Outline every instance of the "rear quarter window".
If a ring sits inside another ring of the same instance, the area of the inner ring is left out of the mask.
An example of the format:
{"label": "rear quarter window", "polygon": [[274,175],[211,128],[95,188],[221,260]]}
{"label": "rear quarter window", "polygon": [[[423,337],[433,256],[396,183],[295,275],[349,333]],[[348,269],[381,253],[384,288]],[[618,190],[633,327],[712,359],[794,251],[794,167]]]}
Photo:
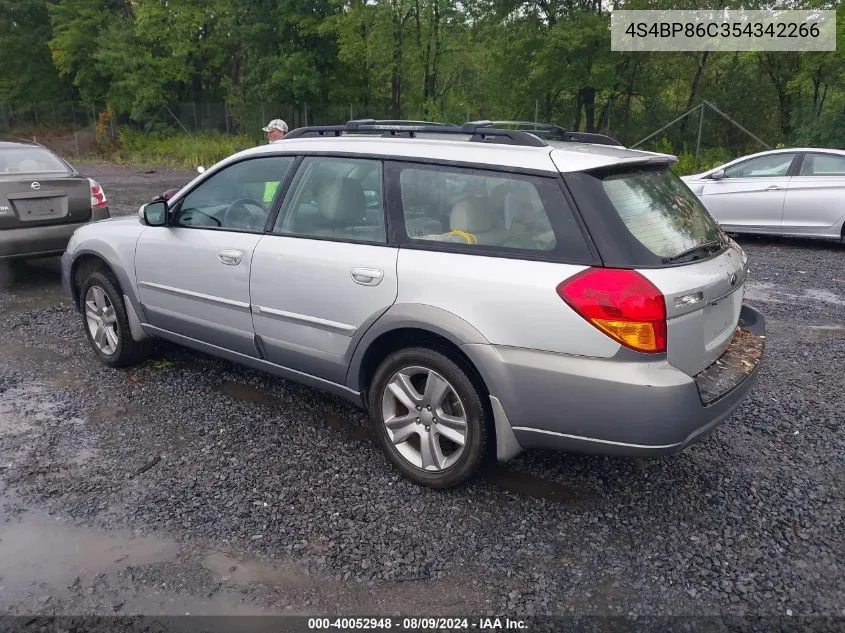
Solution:
{"label": "rear quarter window", "polygon": [[398,195],[402,217],[400,241],[422,247],[490,255],[524,256],[528,258],[591,262],[593,257],[583,232],[563,192],[559,179],[480,169],[392,162],[388,167],[388,179]]}

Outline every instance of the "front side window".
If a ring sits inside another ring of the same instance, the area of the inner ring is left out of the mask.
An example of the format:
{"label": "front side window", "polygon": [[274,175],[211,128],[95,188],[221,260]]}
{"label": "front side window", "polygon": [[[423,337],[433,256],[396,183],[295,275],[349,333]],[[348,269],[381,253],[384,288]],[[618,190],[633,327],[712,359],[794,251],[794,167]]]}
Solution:
{"label": "front side window", "polygon": [[661,169],[649,169],[611,174],[601,179],[603,192],[631,235],[655,256],[672,258],[698,246],[724,240],[724,234],[700,201],[669,168]]}
{"label": "front side window", "polygon": [[557,254],[581,260],[590,258],[589,249],[556,180],[476,169],[411,165],[399,167],[399,183],[406,235],[412,242],[449,244],[467,252]]}
{"label": "front side window", "polygon": [[380,160],[342,157],[306,157],[299,168],[273,230],[274,234],[382,244],[386,242],[386,234],[382,188],[382,164]]}
{"label": "front side window", "polygon": [[826,154],[808,154],[804,157],[801,169],[800,176],[820,176],[845,177],[845,156],[841,156]]}
{"label": "front side window", "polygon": [[66,165],[57,157],[46,149],[38,147],[25,147],[20,149],[11,149],[0,152],[0,174],[46,174],[50,173],[61,174],[67,174],[69,171]]}
{"label": "front side window", "polygon": [[291,156],[271,156],[245,160],[231,165],[212,175],[189,193],[180,203],[175,220],[175,225],[185,227],[251,231],[258,232],[264,230],[278,188],[292,166],[295,158]]}
{"label": "front side window", "polygon": [[795,153],[780,153],[751,159],[724,169],[725,176],[729,178],[772,177],[785,177],[787,174],[795,156]]}

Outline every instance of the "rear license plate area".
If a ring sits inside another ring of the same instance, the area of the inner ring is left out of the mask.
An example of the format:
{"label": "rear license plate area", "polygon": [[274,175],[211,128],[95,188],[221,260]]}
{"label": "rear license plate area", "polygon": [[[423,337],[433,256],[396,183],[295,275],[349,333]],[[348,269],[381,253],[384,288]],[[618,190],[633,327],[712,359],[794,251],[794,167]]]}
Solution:
{"label": "rear license plate area", "polygon": [[735,292],[716,301],[711,302],[704,308],[704,322],[706,343],[710,346],[722,342],[733,331],[737,322],[743,294]]}
{"label": "rear license plate area", "polygon": [[18,200],[13,202],[18,218],[22,221],[40,220],[63,217],[66,213],[66,199],[61,196],[57,197],[50,197]]}
{"label": "rear license plate area", "polygon": [[707,405],[712,403],[728,393],[741,383],[754,371],[761,361],[765,346],[765,336],[759,335],[741,327],[737,327],[732,341],[722,356],[711,365],[694,377],[703,404]]}

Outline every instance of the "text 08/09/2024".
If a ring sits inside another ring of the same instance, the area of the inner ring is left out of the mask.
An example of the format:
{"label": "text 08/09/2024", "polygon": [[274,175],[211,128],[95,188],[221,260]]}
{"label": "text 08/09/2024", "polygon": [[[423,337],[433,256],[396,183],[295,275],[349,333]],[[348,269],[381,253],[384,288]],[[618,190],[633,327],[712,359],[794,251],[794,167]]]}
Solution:
{"label": "text 08/09/2024", "polygon": [[335,618],[308,618],[308,630],[344,631],[373,630],[421,631],[503,631],[507,630],[520,631],[527,631],[527,625],[524,620],[501,617],[401,617],[354,617],[350,618],[339,617]]}

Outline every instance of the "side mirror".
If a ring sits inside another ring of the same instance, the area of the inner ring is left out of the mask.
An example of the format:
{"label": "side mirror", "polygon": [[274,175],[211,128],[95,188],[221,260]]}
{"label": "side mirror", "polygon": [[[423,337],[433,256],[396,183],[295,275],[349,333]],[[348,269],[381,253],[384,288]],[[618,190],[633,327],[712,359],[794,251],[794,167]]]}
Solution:
{"label": "side mirror", "polygon": [[141,207],[139,213],[141,222],[149,226],[165,226],[167,219],[167,212],[168,206],[166,201],[162,200],[158,200],[146,204]]}
{"label": "side mirror", "polygon": [[710,174],[710,179],[716,180],[720,180],[726,178],[725,174],[724,169],[718,169]]}
{"label": "side mirror", "polygon": [[203,173],[207,170],[206,169],[204,166],[200,165],[196,167],[196,169],[198,173],[202,174]]}

